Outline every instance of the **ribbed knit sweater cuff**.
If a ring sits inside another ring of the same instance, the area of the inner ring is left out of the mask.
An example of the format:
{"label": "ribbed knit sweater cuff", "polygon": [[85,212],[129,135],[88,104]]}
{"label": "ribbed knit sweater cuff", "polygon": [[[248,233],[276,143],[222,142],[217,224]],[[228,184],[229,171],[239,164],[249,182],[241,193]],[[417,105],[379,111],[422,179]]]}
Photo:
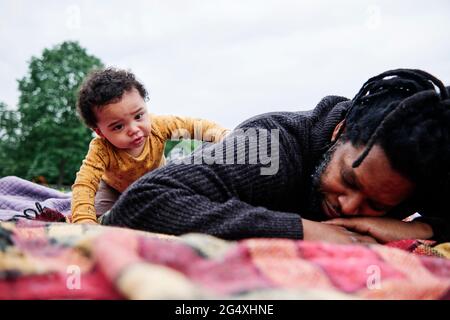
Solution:
{"label": "ribbed knit sweater cuff", "polygon": [[261,233],[261,237],[272,238],[283,238],[296,239],[300,240],[303,239],[303,227],[302,220],[300,216],[296,214],[280,213],[276,218],[259,226],[257,226],[257,230],[250,231],[249,233],[256,234]]}

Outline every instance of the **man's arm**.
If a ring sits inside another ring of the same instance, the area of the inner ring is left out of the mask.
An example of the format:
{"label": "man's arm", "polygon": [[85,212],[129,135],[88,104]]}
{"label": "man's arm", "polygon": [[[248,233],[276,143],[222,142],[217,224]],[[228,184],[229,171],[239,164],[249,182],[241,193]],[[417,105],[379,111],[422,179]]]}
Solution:
{"label": "man's arm", "polygon": [[[266,161],[249,162],[262,159],[254,156],[262,150],[260,144],[264,142],[244,137],[242,133],[234,132],[222,142],[203,147],[190,156],[184,159],[184,164],[170,163],[164,167],[149,173],[134,183],[122,196],[102,223],[131,227],[150,231],[177,234],[189,232],[203,232],[231,239],[250,237],[273,237],[302,238],[301,220],[299,214],[290,210],[293,201],[298,198],[296,184],[299,174],[296,170],[301,171],[301,162],[293,163],[287,152],[297,154],[294,144],[285,142],[286,138],[280,133],[280,141],[273,141],[269,133],[265,140],[270,158],[280,166],[268,174],[263,174],[271,164]],[[218,163],[205,164],[212,157],[223,160]],[[273,142],[276,147],[271,149]]]}
{"label": "man's arm", "polygon": [[333,225],[320,222],[302,219],[303,231],[303,240],[310,241],[319,241],[336,243],[345,244],[368,243],[377,243],[376,239],[370,235],[364,234],[349,230],[342,226],[338,225]]}
{"label": "man's arm", "polygon": [[270,237],[302,239],[302,229],[300,216],[294,213],[277,212],[261,207],[252,206],[235,198],[231,198],[223,202],[213,201],[205,195],[201,195],[187,187],[176,186],[171,179],[156,175],[147,179],[140,180],[138,184],[134,184],[119,200],[108,215],[103,218],[102,224],[122,226],[154,232],[179,235],[184,233],[197,232],[209,234],[226,239],[239,239],[251,237]]}
{"label": "man's arm", "polygon": [[410,222],[406,222],[387,217],[354,217],[352,218],[339,218],[326,221],[326,224],[344,227],[348,229],[359,233],[368,235],[374,238],[381,243],[406,239],[429,239],[433,237],[433,230],[428,224],[414,220]]}
{"label": "man's arm", "polygon": [[438,243],[449,242],[450,242],[450,221],[440,217],[431,217],[421,216],[423,217],[416,218],[414,221],[423,223],[424,224],[428,225],[432,229],[433,235],[430,239],[437,241]]}
{"label": "man's arm", "polygon": [[329,225],[319,222],[302,219],[299,214],[269,210],[260,206],[254,206],[234,198],[224,201],[213,201],[208,197],[180,185],[174,181],[161,176],[139,181],[139,185],[135,185],[122,196],[109,214],[104,216],[102,224],[119,226],[153,232],[178,235],[194,232],[204,233],[231,240],[257,237],[301,239],[311,241],[321,241],[345,244],[366,243],[376,243],[375,239],[370,236],[351,231],[339,226]]}
{"label": "man's arm", "polygon": [[214,201],[207,197],[160,177],[141,181],[139,186],[135,185],[120,198],[110,213],[104,216],[102,224],[125,227],[160,233],[179,235],[194,232],[204,233],[231,240],[257,237],[301,239],[311,241],[321,241],[346,244],[363,243],[377,243],[372,237],[352,232],[342,227],[327,225],[323,223],[302,219],[299,214],[269,210],[260,206],[254,206],[234,198],[222,202]]}

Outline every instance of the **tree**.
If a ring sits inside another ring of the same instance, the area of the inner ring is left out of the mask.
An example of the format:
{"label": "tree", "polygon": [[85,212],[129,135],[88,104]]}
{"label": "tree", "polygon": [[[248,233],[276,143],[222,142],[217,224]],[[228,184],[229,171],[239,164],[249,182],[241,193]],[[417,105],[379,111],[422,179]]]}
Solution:
{"label": "tree", "polygon": [[87,150],[89,142],[92,138],[92,132],[83,125],[76,115],[76,96],[78,88],[85,77],[91,70],[103,66],[102,62],[96,57],[88,54],[77,42],[68,41],[49,49],[44,50],[41,57],[32,57],[29,66],[27,75],[18,81],[20,93],[18,111],[20,118],[19,127],[18,149],[15,156],[18,160],[15,174],[28,179],[43,175],[49,183],[56,183],[60,186],[64,184],[69,185],[74,181],[75,175]]}
{"label": "tree", "polygon": [[16,163],[11,155],[15,154],[17,144],[18,128],[19,119],[17,111],[8,110],[7,106],[4,102],[0,102],[0,165],[0,177],[12,174],[15,170],[15,165]]}

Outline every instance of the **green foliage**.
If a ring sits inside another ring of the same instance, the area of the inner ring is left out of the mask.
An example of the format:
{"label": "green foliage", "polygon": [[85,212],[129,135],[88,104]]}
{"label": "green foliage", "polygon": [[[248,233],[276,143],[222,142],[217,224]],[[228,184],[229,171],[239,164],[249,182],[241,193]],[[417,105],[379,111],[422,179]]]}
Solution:
{"label": "green foliage", "polygon": [[87,151],[89,142],[92,138],[92,132],[83,125],[76,115],[76,96],[78,88],[85,77],[92,69],[103,67],[102,62],[94,56],[90,55],[76,42],[64,42],[50,49],[45,49],[40,57],[32,57],[29,66],[27,75],[18,81],[21,94],[19,99],[17,128],[15,134],[9,136],[9,145],[12,141],[10,137],[14,136],[15,146],[14,158],[16,163],[9,174],[20,176],[29,180],[42,174],[50,184],[69,185],[73,183],[75,176]]}
{"label": "green foliage", "polygon": [[189,154],[199,146],[203,142],[196,140],[184,139],[182,140],[170,140],[166,141],[165,145],[164,154],[169,161],[172,157],[173,158],[184,156]]}
{"label": "green foliage", "polygon": [[0,165],[0,177],[8,175],[14,172],[16,164],[11,155],[13,155],[15,151],[15,146],[17,145],[18,127],[19,117],[18,113],[14,111],[8,110],[6,104],[0,102]]}
{"label": "green foliage", "polygon": [[3,141],[9,138],[15,137],[17,134],[17,128],[19,120],[18,118],[18,114],[16,111],[8,110],[6,103],[0,102],[0,141]]}

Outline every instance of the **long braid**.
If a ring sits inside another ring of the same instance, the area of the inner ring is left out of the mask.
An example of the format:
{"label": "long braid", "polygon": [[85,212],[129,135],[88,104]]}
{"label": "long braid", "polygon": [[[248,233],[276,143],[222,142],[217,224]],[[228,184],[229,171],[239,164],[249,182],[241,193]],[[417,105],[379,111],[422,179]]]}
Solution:
{"label": "long braid", "polygon": [[[420,105],[427,100],[435,100],[432,102],[436,102],[436,94],[432,91],[423,91],[425,92],[420,92],[406,99],[401,102],[382,119],[382,120],[370,137],[365,149],[361,155],[353,162],[352,167],[355,168],[359,166],[366,157],[388,124],[394,123],[400,119],[404,113],[409,111],[417,105]],[[420,104],[417,102],[421,102]]]}
{"label": "long braid", "polygon": [[[440,99],[432,99],[438,97],[442,100],[448,99],[448,93],[442,82],[433,76],[421,70],[398,69],[385,72],[368,80],[356,95],[348,112],[347,115],[351,114],[354,108],[363,108],[370,105],[372,101],[376,100],[390,94],[404,95],[408,97],[402,100],[397,99],[389,104],[386,108],[387,111],[371,134],[364,151],[353,164],[352,167],[355,168],[361,164],[389,123],[393,123],[399,119],[404,112],[408,112],[408,109],[412,108],[416,105],[421,105],[426,101],[429,103],[436,103]],[[435,89],[435,85],[439,89],[439,93]],[[392,78],[386,79],[388,77]]]}
{"label": "long braid", "polygon": [[433,89],[433,84],[438,87],[441,95],[442,100],[448,99],[448,93],[445,87],[441,81],[432,75],[424,71],[417,69],[396,69],[394,70],[389,70],[371,78],[364,84],[360,90],[356,95],[353,100],[357,103],[359,99],[363,96],[375,85],[380,81],[388,77],[399,77],[402,79],[407,80],[407,79],[415,81],[425,88]]}

